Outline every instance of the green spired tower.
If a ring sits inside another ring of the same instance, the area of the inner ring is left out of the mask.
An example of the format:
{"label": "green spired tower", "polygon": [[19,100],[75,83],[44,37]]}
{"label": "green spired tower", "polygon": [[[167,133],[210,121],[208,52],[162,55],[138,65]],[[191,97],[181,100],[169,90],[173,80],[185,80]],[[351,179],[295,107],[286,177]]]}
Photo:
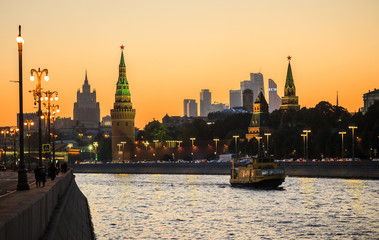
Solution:
{"label": "green spired tower", "polygon": [[133,149],[135,138],[135,125],[134,125],[136,110],[132,108],[131,95],[126,75],[126,69],[124,57],[123,52],[125,46],[121,46],[121,58],[119,66],[119,75],[118,80],[116,86],[116,90],[114,107],[111,111],[112,127],[112,158],[113,162],[121,162],[124,160],[128,160],[132,159],[133,153]]}
{"label": "green spired tower", "polygon": [[288,67],[286,81],[284,89],[284,95],[282,98],[282,103],[280,107],[280,109],[288,110],[289,109],[299,110],[300,109],[300,105],[298,103],[298,96],[296,96],[296,90],[292,74],[291,66],[290,64],[291,56],[288,56],[287,58],[289,62]]}

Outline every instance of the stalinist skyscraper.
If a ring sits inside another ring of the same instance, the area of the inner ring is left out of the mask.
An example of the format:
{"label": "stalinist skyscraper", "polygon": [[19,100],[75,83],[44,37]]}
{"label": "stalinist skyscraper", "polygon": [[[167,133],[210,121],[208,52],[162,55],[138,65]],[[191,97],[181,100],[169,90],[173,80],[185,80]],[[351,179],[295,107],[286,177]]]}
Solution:
{"label": "stalinist skyscraper", "polygon": [[126,69],[123,52],[125,46],[121,46],[121,58],[119,66],[119,75],[118,80],[116,86],[116,90],[114,107],[111,111],[112,127],[112,160],[117,162],[124,160],[122,159],[128,160],[132,159],[133,150],[133,146],[135,139],[135,125],[134,125],[136,110],[132,108],[131,95],[126,75]]}

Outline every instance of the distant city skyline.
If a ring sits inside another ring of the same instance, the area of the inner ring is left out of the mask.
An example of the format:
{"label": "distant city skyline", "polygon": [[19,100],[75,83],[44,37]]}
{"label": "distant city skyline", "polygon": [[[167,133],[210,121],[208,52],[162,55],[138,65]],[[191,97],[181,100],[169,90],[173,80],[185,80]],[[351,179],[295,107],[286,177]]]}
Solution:
{"label": "distant city skyline", "polygon": [[374,0],[352,1],[347,2],[341,0],[320,2],[295,0],[270,2],[252,1],[200,1],[165,0],[160,2],[149,0],[142,2],[116,0],[106,3],[102,1],[59,2],[43,1],[38,4],[23,0],[2,2],[0,9],[2,35],[0,39],[0,67],[1,75],[0,88],[6,91],[0,97],[3,107],[0,113],[0,126],[16,125],[18,109],[18,86],[11,81],[18,81],[17,45],[18,25],[22,25],[22,34],[25,42],[23,48],[24,112],[36,112],[33,97],[27,92],[35,87],[35,82],[29,81],[30,68],[48,68],[50,80],[42,83],[42,89],[59,91],[60,117],[72,117],[77,87],[82,84],[83,70],[87,69],[91,77],[91,85],[97,89],[97,101],[101,104],[100,117],[108,115],[113,106],[115,85],[118,75],[119,45],[125,45],[126,70],[133,98],[133,107],[137,110],[135,126],[141,128],[154,119],[160,119],[166,114],[177,116],[182,115],[184,98],[198,98],[200,89],[210,89],[216,102],[229,103],[229,89],[239,89],[240,80],[247,79],[246,74],[261,72],[264,76],[276,80],[279,97],[283,95],[286,73],[286,56],[291,55],[297,94],[300,99],[300,107],[313,107],[320,101],[336,102],[336,90],[339,97],[339,105],[354,113],[363,106],[363,94],[378,87],[379,65],[379,13],[379,2]]}

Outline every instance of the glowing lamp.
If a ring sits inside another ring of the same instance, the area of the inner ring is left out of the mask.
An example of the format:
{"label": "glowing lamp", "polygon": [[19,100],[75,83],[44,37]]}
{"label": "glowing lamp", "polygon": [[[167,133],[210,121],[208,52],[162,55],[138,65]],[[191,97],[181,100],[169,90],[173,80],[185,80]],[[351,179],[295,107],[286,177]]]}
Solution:
{"label": "glowing lamp", "polygon": [[31,122],[32,127],[34,124],[34,122]]}
{"label": "glowing lamp", "polygon": [[57,95],[55,98],[56,102],[58,99]]}
{"label": "glowing lamp", "polygon": [[49,81],[49,76],[46,76],[44,77],[45,81]]}
{"label": "glowing lamp", "polygon": [[24,44],[24,41],[22,37],[20,36],[19,36],[16,38],[17,42],[17,43],[21,43]]}
{"label": "glowing lamp", "polygon": [[34,79],[34,76],[30,76],[30,80],[33,81],[34,81],[35,77]]}
{"label": "glowing lamp", "polygon": [[58,108],[57,110],[58,114],[60,111]]}
{"label": "glowing lamp", "polygon": [[45,97],[45,100],[48,100],[48,97]]}
{"label": "glowing lamp", "polygon": [[24,125],[26,126],[27,124],[25,121]]}
{"label": "glowing lamp", "polygon": [[53,98],[51,96],[50,101],[53,101]]}

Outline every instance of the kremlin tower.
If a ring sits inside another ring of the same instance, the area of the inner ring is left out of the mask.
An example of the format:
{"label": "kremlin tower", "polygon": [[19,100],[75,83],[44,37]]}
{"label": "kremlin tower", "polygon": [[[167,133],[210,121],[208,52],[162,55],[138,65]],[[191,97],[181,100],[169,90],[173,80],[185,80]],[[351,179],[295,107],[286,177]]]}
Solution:
{"label": "kremlin tower", "polygon": [[287,58],[289,62],[288,67],[286,81],[284,89],[284,95],[282,98],[282,103],[280,107],[280,109],[288,110],[289,109],[299,110],[300,109],[300,105],[298,103],[298,96],[296,96],[296,90],[293,78],[292,73],[290,62],[291,58],[289,55]]}
{"label": "kremlin tower", "polygon": [[269,118],[268,104],[263,94],[262,89],[261,89],[255,102],[253,105],[253,112],[252,116],[248,130],[248,134],[246,134],[246,138],[249,142],[251,138],[257,137],[261,137],[265,134],[264,133],[268,132]]}
{"label": "kremlin tower", "polygon": [[119,66],[119,75],[116,87],[115,100],[114,107],[111,111],[112,127],[112,161],[117,162],[123,161],[123,159],[128,160],[132,159],[133,149],[135,138],[135,128],[134,124],[136,111],[132,106],[131,97],[129,86],[126,75],[126,69],[123,52],[125,46],[121,46],[121,58]]}

